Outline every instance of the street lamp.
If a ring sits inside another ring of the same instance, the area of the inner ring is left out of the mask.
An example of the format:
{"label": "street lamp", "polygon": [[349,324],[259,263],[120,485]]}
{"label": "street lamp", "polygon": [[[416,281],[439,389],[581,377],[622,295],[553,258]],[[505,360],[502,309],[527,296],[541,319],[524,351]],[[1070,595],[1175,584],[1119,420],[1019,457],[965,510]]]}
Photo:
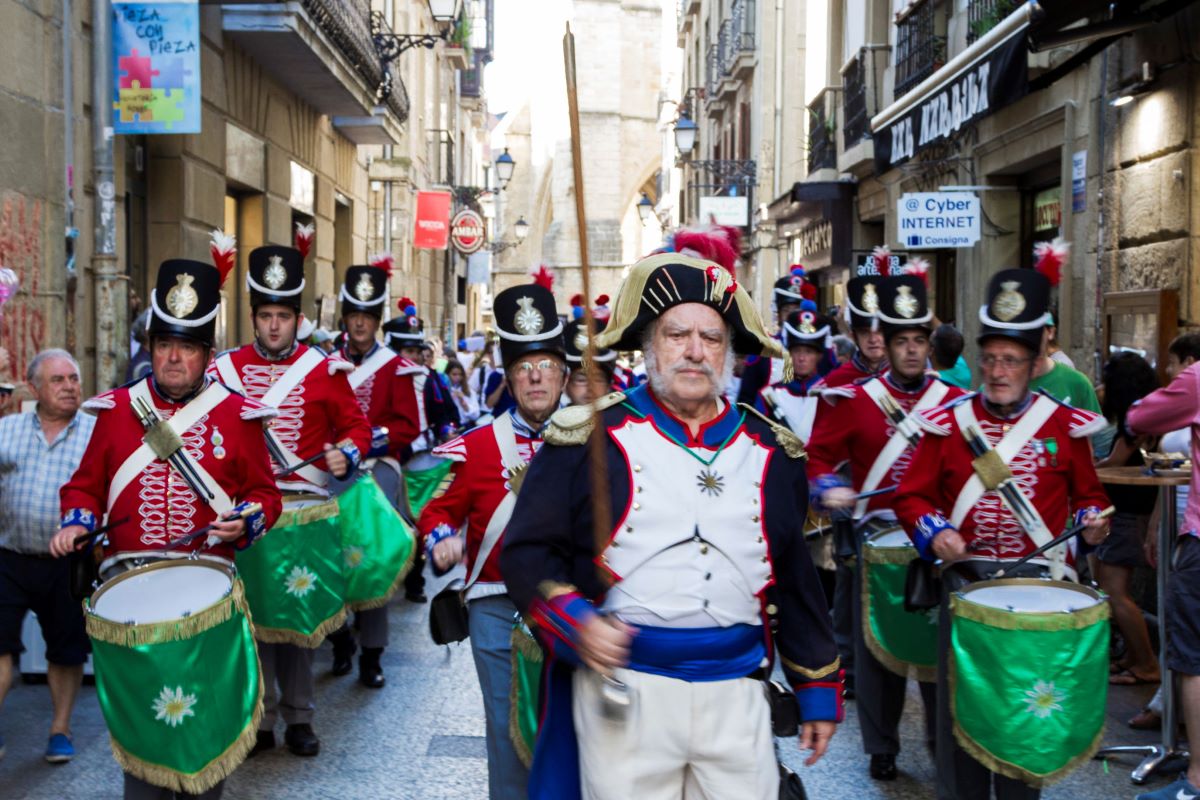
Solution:
{"label": "street lamp", "polygon": [[444,24],[453,22],[457,16],[458,10],[459,0],[428,0],[430,11],[435,23]]}
{"label": "street lamp", "polygon": [[648,196],[646,192],[642,192],[640,201],[636,205],[639,216],[643,225],[649,223],[655,212],[654,205]]}
{"label": "street lamp", "polygon": [[515,166],[515,161],[509,153],[506,147],[503,152],[495,161],[495,165],[497,177],[500,189],[504,189],[511,180]]}
{"label": "street lamp", "polygon": [[695,145],[698,130],[698,126],[685,114],[681,114],[676,123],[674,133],[676,146],[681,156],[685,157],[690,155]]}
{"label": "street lamp", "polygon": [[531,226],[521,215],[513,227],[515,236],[518,242],[522,241],[526,238],[530,231]]}

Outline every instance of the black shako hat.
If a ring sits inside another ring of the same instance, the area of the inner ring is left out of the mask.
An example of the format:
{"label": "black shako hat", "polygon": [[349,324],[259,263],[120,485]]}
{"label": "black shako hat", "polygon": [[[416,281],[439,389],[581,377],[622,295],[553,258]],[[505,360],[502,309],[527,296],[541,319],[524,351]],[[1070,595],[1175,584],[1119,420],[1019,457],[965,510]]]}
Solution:
{"label": "black shako hat", "polygon": [[266,304],[276,304],[293,307],[298,313],[301,308],[301,294],[305,286],[304,259],[299,250],[286,246],[267,245],[256,248],[250,252],[247,277],[251,309]]}
{"label": "black shako hat", "polygon": [[221,275],[216,267],[208,263],[184,259],[170,259],[161,264],[157,274],[155,287],[151,293],[151,311],[147,328],[148,337],[173,336],[188,338],[209,347],[214,345],[216,318],[220,308]]}
{"label": "black shako hat", "polygon": [[399,313],[383,324],[382,328],[385,344],[398,353],[405,347],[420,347],[426,344],[423,320],[418,317],[416,304],[406,296],[397,301]]}
{"label": "black shako hat", "polygon": [[621,286],[607,328],[597,338],[597,346],[622,351],[642,350],[642,336],[648,326],[670,308],[685,303],[699,303],[715,309],[731,329],[734,352],[745,355],[762,355],[783,358],[785,354],[779,342],[767,335],[761,318],[750,297],[727,269],[712,262],[675,253],[660,253],[644,258],[633,266]]}
{"label": "black shako hat", "polygon": [[493,302],[493,314],[496,331],[500,339],[501,358],[506,367],[522,356],[533,352],[547,352],[566,359],[563,334],[564,325],[558,316],[556,303],[552,292],[544,286],[534,283],[512,286],[497,294]]}
{"label": "black shako hat", "polygon": [[928,303],[928,291],[924,279],[917,275],[903,274],[884,277],[880,280],[877,288],[878,296],[878,306],[876,314],[886,341],[902,330],[916,328],[931,333],[933,314]]}
{"label": "black shako hat", "polygon": [[1046,277],[1033,269],[1012,268],[1000,271],[991,277],[987,288],[985,305],[981,307],[979,314],[982,325],[976,342],[982,344],[986,338],[1003,337],[1021,342],[1036,353],[1040,352],[1043,336],[1043,329],[1052,321],[1049,313],[1051,284]]}
{"label": "black shako hat", "polygon": [[832,324],[830,319],[816,312],[806,310],[793,312],[787,316],[781,328],[780,333],[784,348],[788,350],[795,346],[802,345],[824,352],[832,343]]}
{"label": "black shako hat", "polygon": [[885,277],[873,275],[858,276],[849,280],[846,285],[844,320],[851,329],[878,330],[878,320],[876,316],[879,308],[879,286]]}
{"label": "black shako hat", "polygon": [[356,265],[348,267],[339,295],[341,302],[341,315],[343,319],[350,313],[363,312],[381,319],[386,298],[388,273],[385,269],[369,265]]}
{"label": "black shako hat", "polygon": [[[577,319],[566,324],[564,332],[565,357],[569,367],[573,370],[582,367],[587,347],[587,328],[584,319]],[[593,359],[596,364],[611,374],[614,370],[617,353],[612,350],[598,347]],[[595,320],[597,336],[605,329],[608,321],[602,320]]]}

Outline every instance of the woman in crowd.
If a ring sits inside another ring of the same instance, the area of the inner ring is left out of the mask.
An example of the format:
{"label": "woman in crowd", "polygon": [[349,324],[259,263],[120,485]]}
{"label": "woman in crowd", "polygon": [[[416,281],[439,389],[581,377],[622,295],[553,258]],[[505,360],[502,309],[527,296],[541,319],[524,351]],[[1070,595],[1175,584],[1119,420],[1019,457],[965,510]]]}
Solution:
{"label": "woman in crowd", "polygon": [[461,422],[460,428],[464,430],[473,426],[481,412],[479,401],[469,384],[465,370],[462,364],[456,360],[451,360],[446,363],[445,374],[449,383],[450,395],[458,411]]}

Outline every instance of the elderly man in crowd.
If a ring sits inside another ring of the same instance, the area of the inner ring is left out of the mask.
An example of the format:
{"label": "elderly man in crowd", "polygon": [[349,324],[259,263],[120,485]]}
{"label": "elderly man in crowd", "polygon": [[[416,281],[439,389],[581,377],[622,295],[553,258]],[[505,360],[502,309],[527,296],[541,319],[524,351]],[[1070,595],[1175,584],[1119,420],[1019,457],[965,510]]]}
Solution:
{"label": "elderly man in crowd", "polygon": [[[627,278],[598,346],[645,352],[649,386],[600,398],[596,422],[591,406],[571,406],[556,413],[523,484],[503,546],[500,568],[512,600],[527,615],[548,652],[529,796],[533,798],[645,799],[664,800],[692,797],[775,799],[779,792],[770,710],[762,682],[777,656],[795,692],[802,729],[800,741],[811,765],[824,753],[842,715],[840,669],[825,601],[803,534],[807,494],[803,446],[787,428],[723,399],[736,354],[783,357],[783,350],[765,331],[749,297],[725,269],[703,260],[666,252],[639,261]],[[601,429],[607,480],[595,497],[587,442],[595,425]],[[612,510],[612,525],[593,531],[593,508]]]}
{"label": "elderly man in crowd", "polygon": [[[47,677],[54,711],[45,757],[50,764],[70,761],[74,754],[70,731],[70,719],[89,649],[81,607],[70,595],[68,561],[52,558],[48,545],[59,527],[59,490],[77,468],[93,432],[95,418],[81,413],[80,367],[66,350],[50,349],[37,354],[28,367],[27,379],[36,396],[36,410],[0,418],[0,706],[12,683],[15,657],[22,651],[21,632],[24,616],[30,609],[36,613],[46,645]],[[4,739],[0,735],[0,757],[4,752]]]}

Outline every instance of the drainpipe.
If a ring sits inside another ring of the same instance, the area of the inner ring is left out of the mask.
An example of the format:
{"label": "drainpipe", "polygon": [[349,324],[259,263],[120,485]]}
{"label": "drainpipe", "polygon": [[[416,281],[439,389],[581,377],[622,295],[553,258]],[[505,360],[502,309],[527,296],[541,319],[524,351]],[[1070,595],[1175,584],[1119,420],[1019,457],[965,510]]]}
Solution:
{"label": "drainpipe", "polygon": [[121,383],[128,358],[127,277],[120,270],[116,253],[116,222],[112,115],[112,84],[111,67],[112,11],[108,2],[92,2],[92,134],[95,207],[94,247],[92,260],[95,302],[95,390],[100,391]]}
{"label": "drainpipe", "polygon": [[62,0],[62,47],[64,127],[64,245],[67,296],[65,346],[70,352],[75,352],[75,295],[76,281],[75,246],[78,233],[74,226],[75,199],[74,194],[74,139],[73,116],[74,103],[73,64],[73,9],[71,0]]}
{"label": "drainpipe", "polygon": [[1094,301],[1096,310],[1093,325],[1094,347],[1093,351],[1094,375],[1100,376],[1103,362],[1103,344],[1102,333],[1104,278],[1105,208],[1106,140],[1106,112],[1108,105],[1108,95],[1107,90],[1109,53],[1111,48],[1105,48],[1102,57],[1100,81],[1100,94],[1097,106],[1097,131],[1099,172],[1098,177],[1098,195],[1096,199],[1096,284]]}
{"label": "drainpipe", "polygon": [[[1068,99],[1064,102],[1063,145],[1060,160],[1060,211],[1061,217],[1059,235],[1068,241],[1074,241],[1074,213],[1069,206],[1069,189],[1072,185],[1073,173],[1073,154],[1076,137],[1076,120],[1077,102]],[[1063,278],[1059,287],[1058,318],[1056,321],[1060,348],[1069,353],[1074,342],[1075,316],[1075,271],[1071,262],[1065,265]]]}

